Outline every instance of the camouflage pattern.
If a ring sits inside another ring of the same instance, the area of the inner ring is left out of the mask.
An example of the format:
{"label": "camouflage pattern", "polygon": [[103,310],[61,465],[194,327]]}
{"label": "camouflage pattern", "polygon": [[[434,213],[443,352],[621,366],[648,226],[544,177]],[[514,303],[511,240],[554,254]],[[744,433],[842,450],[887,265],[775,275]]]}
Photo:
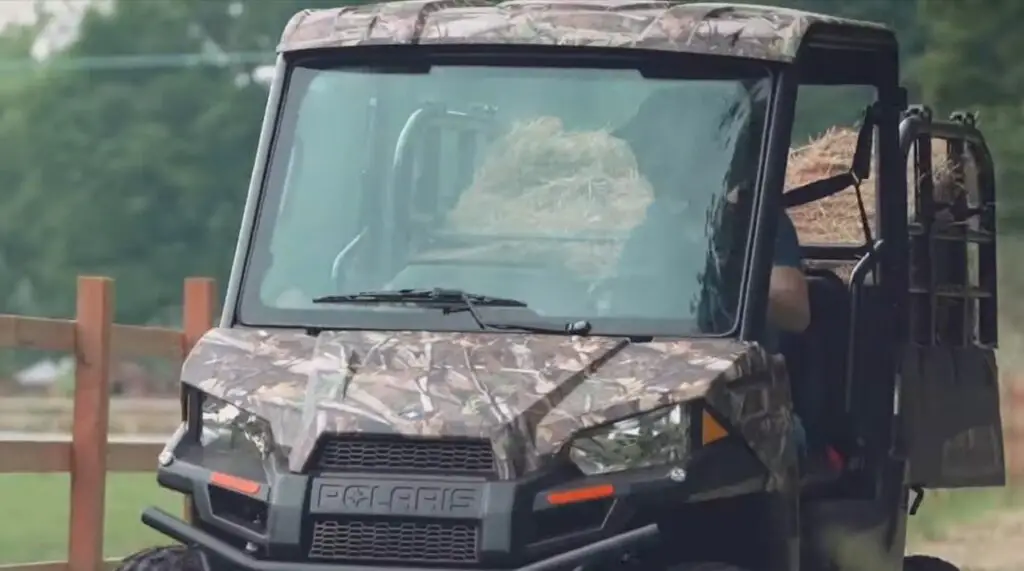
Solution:
{"label": "camouflage pattern", "polygon": [[287,453],[290,470],[302,472],[321,433],[364,433],[435,437],[480,437],[492,441],[499,478],[514,479],[539,468],[546,459],[563,448],[577,431],[670,404],[704,398],[747,440],[778,481],[791,459],[791,407],[783,364],[756,345],[723,339],[672,340],[638,344],[620,338],[525,334],[335,331],[312,337],[300,332],[273,332],[221,328],[208,331],[185,360],[182,381],[269,422],[275,446]]}
{"label": "camouflage pattern", "polygon": [[306,10],[295,15],[286,26],[278,48],[282,52],[310,49],[380,44],[484,44],[557,45],[632,48],[734,56],[776,61],[790,61],[794,59],[804,37],[813,25],[826,24],[875,29],[891,35],[886,26],[777,7],[719,3],[687,3],[628,0],[514,0],[496,4],[482,0],[410,0],[321,10]]}

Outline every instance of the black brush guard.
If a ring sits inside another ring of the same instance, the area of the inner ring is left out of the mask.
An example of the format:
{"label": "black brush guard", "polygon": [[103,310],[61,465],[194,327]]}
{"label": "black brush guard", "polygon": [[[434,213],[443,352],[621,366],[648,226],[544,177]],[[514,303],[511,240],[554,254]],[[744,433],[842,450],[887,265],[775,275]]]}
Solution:
{"label": "black brush guard", "polygon": [[[184,544],[199,547],[203,552],[246,571],[424,571],[467,571],[461,568],[448,570],[435,567],[423,568],[400,566],[354,565],[326,563],[303,563],[259,560],[172,515],[161,509],[151,507],[144,510],[142,517],[143,523],[163,534]],[[654,539],[660,531],[655,523],[610,537],[515,569],[495,570],[490,571],[555,571],[574,568],[598,557],[605,556]],[[204,557],[205,571],[212,571],[212,567]]]}

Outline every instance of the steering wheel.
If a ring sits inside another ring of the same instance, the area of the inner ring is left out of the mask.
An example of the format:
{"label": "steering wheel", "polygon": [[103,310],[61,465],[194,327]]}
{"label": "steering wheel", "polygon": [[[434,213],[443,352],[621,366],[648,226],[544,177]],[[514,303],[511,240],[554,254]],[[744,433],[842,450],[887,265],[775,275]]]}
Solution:
{"label": "steering wheel", "polygon": [[331,281],[341,292],[344,288],[344,284],[347,280],[347,275],[344,268],[346,260],[356,251],[358,245],[360,244],[368,229],[365,227],[341,249],[334,259],[331,268]]}

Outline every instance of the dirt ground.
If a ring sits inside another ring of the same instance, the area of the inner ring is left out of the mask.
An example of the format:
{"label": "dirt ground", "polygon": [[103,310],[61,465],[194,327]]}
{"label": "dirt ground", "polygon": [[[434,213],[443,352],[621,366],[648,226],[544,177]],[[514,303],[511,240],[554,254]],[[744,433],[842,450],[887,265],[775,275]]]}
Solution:
{"label": "dirt ground", "polygon": [[913,541],[908,547],[908,553],[920,553],[940,557],[958,565],[962,571],[1024,571],[1024,507],[988,514],[972,522],[953,526],[939,539]]}

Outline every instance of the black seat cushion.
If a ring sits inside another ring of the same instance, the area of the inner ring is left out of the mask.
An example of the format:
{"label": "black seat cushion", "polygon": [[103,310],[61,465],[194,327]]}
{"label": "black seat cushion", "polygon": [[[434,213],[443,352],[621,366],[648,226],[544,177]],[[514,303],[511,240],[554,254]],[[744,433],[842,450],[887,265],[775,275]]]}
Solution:
{"label": "black seat cushion", "polygon": [[807,329],[801,334],[786,334],[780,341],[781,351],[785,357],[790,377],[795,411],[800,416],[808,436],[809,446],[815,448],[834,443],[835,439],[844,439],[849,430],[845,417],[845,383],[850,323],[850,298],[846,284],[832,271],[811,268],[807,273],[811,320]]}

